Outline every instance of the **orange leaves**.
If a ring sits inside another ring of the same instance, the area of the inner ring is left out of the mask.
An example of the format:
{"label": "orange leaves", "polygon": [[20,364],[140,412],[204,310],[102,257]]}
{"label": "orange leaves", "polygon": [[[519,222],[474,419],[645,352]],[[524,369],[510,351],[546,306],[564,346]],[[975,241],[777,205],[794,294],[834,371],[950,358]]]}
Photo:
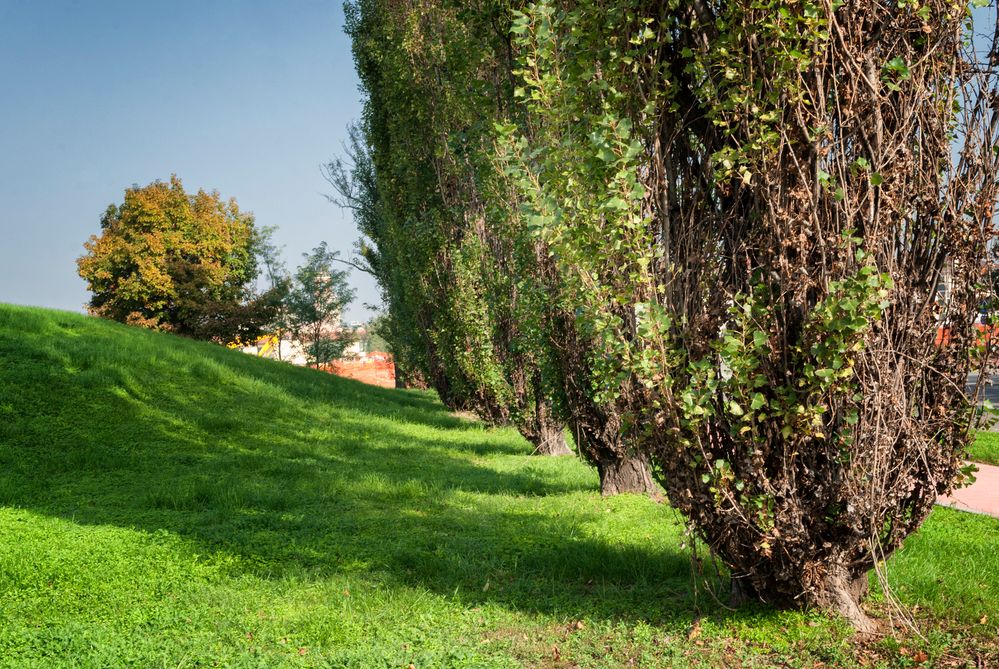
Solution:
{"label": "orange leaves", "polygon": [[126,189],[122,204],[109,206],[101,220],[101,234],[90,238],[84,245],[86,254],[77,260],[79,275],[86,280],[93,295],[89,306],[90,312],[113,320],[184,333],[191,331],[190,320],[206,309],[243,304],[249,285],[257,275],[254,245],[258,235],[251,215],[242,213],[234,200],[224,201],[217,192],[200,191],[194,195],[187,195],[179,178],[173,175],[168,183],[158,181],[146,186]]}

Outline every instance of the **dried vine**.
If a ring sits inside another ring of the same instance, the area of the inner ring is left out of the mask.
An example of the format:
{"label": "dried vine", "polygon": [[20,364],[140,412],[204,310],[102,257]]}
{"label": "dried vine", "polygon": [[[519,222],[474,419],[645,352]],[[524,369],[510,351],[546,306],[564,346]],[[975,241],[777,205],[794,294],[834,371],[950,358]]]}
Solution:
{"label": "dried vine", "polygon": [[[950,2],[735,1],[682,4],[539,2],[521,14],[513,27],[523,51],[521,72],[534,135],[506,131],[519,161],[513,170],[541,234],[551,245],[577,294],[576,322],[597,342],[590,360],[595,400],[630,407],[630,438],[652,457],[672,503],[688,515],[705,541],[731,568],[739,594],[776,602],[803,602],[837,610],[865,630],[872,625],[858,605],[869,571],[923,521],[937,495],[951,490],[962,466],[972,411],[962,388],[978,345],[972,325],[982,299],[982,269],[997,202],[996,56],[983,63],[968,52],[966,7]],[[947,328],[947,346],[936,345],[937,327]]]}

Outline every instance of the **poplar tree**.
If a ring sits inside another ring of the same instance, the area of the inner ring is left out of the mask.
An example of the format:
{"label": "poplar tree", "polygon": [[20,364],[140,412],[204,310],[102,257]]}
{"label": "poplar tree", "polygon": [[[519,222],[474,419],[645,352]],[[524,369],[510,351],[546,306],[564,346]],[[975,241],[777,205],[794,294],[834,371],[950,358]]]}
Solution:
{"label": "poplar tree", "polygon": [[[976,52],[968,6],[942,0],[920,2],[707,0],[688,3],[539,1],[518,14],[513,24],[530,133],[506,126],[509,172],[520,186],[532,221],[552,249],[576,303],[576,324],[595,344],[584,377],[596,403],[622,409],[627,437],[651,459],[672,503],[731,570],[736,596],[781,604],[808,604],[841,612],[862,631],[875,628],[859,605],[871,572],[924,521],[936,498],[960,482],[973,412],[963,388],[978,346],[973,325],[984,294],[983,265],[996,211],[999,110],[996,86],[996,39]],[[935,341],[939,326],[949,331],[945,347]]]}

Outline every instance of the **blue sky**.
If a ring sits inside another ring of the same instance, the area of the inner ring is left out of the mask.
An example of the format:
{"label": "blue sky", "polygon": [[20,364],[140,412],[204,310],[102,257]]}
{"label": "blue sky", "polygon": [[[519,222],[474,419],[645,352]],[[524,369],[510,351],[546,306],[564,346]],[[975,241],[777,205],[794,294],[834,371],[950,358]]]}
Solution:
{"label": "blue sky", "polygon": [[[324,240],[347,255],[357,234],[350,217],[321,197],[329,190],[319,166],[342,150],[346,126],[360,115],[360,98],[348,41],[342,30],[341,0],[173,0],[164,3],[141,0],[0,0],[0,301],[81,311],[89,295],[74,269],[84,241],[99,229],[99,217],[109,203],[120,201],[125,188],[178,174],[189,189],[215,189],[256,214],[259,225],[276,225],[289,267],[297,265],[303,253]],[[371,313],[361,305],[380,301],[371,278],[355,271],[351,276],[359,297],[346,316],[359,321]],[[992,25],[991,9],[975,12],[985,30]],[[977,42],[987,52],[986,39]]]}
{"label": "blue sky", "polygon": [[[358,234],[349,215],[321,197],[329,190],[319,166],[341,152],[347,124],[360,115],[360,96],[339,0],[286,0],[281,2],[218,0],[155,2],[136,1],[0,0],[0,301],[81,311],[89,295],[74,269],[84,241],[99,230],[99,217],[110,202],[120,202],[125,188],[178,174],[188,189],[214,189],[255,213],[259,225],[275,225],[290,268],[298,264],[302,253],[324,241],[347,254]],[[360,320],[370,313],[361,303],[378,303],[378,292],[368,276],[352,272],[359,297],[346,316]]]}

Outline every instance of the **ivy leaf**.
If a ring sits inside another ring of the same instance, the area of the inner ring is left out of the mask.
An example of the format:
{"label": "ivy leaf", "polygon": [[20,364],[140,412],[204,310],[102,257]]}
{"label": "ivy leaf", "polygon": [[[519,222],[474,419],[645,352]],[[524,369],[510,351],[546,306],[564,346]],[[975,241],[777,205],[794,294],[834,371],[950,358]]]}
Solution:
{"label": "ivy leaf", "polygon": [[729,412],[735,416],[741,416],[745,413],[741,406],[733,399],[729,404]]}

